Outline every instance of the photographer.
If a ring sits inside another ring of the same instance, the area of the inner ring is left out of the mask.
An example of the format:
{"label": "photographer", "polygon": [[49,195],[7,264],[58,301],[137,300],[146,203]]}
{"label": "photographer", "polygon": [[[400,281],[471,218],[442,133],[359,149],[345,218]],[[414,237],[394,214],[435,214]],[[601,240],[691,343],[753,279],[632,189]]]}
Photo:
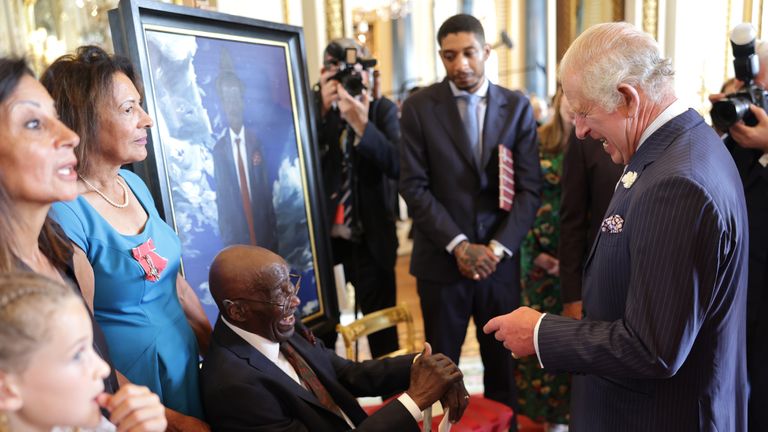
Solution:
{"label": "photographer", "polygon": [[[351,39],[336,39],[326,47],[320,81],[315,87],[315,95],[319,116],[319,144],[321,155],[321,164],[331,231],[334,262],[344,264],[346,280],[354,284],[357,304],[364,314],[396,305],[395,274],[394,270],[397,247],[395,220],[397,196],[396,180],[399,175],[398,143],[400,131],[396,105],[386,98],[372,99],[369,93],[371,70],[376,60],[370,60],[365,50]],[[398,349],[397,331],[393,328],[368,336],[373,358]],[[333,334],[323,338],[331,347],[337,336]]]}
{"label": "photographer", "polygon": [[[742,121],[737,122],[727,129],[728,134],[724,136],[724,141],[734,160],[742,180],[746,201],[749,225],[749,260],[747,306],[747,365],[750,384],[749,417],[749,431],[768,431],[768,415],[764,409],[768,404],[768,320],[765,315],[768,305],[768,151],[768,115],[765,110],[765,106],[760,107],[752,103],[748,107],[755,120],[745,119],[751,126]],[[759,59],[759,71],[753,71],[742,77],[738,65],[736,69],[739,87],[743,89],[745,80],[749,84],[750,74],[754,76],[753,85],[759,87],[759,93],[763,93],[768,86],[768,42],[758,42],[754,51]],[[734,95],[716,94],[709,97],[713,103]],[[733,52],[738,57],[736,45]],[[717,115],[713,115],[713,121],[717,121]]]}

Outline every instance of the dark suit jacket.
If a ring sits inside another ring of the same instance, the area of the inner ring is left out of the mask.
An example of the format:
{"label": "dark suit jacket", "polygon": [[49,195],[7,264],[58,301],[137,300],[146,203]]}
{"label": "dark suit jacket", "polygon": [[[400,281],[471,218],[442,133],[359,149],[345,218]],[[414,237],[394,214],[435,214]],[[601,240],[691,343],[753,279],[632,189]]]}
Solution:
{"label": "dark suit jacket", "polygon": [[[354,183],[356,211],[363,229],[365,243],[378,264],[384,268],[394,268],[398,243],[395,229],[397,202],[397,188],[396,183],[400,168],[398,146],[400,131],[397,109],[394,103],[385,98],[373,100],[369,109],[369,122],[358,144],[352,152],[355,183]],[[327,114],[320,129],[319,143],[321,150],[322,171],[326,196],[338,190],[341,184],[341,166],[343,155],[340,149],[339,142],[343,124],[337,111],[333,111]],[[327,208],[329,222],[333,222],[338,201],[329,198]]]}
{"label": "dark suit jacket", "polygon": [[538,346],[544,368],[587,374],[573,378],[571,431],[743,431],[746,427],[747,390],[745,356],[745,317],[747,249],[746,210],[739,177],[732,160],[716,135],[696,112],[690,109],[662,126],[639,148],[627,167],[639,175],[630,189],[620,184],[605,214],[623,217],[623,229],[620,233],[600,232],[586,264],[583,302],[586,318],[580,321],[547,314],[539,327]]}
{"label": "dark suit jacket", "polygon": [[[243,208],[240,188],[238,184],[238,174],[232,149],[229,128],[213,149],[214,173],[216,184],[216,197],[219,227],[222,240],[225,245],[250,244],[250,235]],[[252,211],[257,245],[277,252],[277,242],[276,223],[272,199],[272,188],[268,181],[267,169],[259,140],[246,128],[244,133],[246,141],[246,153],[243,161],[247,165]]]}
{"label": "dark suit jacket", "polygon": [[588,137],[583,140],[577,138],[574,131],[571,135],[563,160],[562,191],[560,214],[561,218],[559,249],[561,292],[563,302],[567,303],[581,300],[583,268],[586,257],[599,229],[617,183],[622,173],[623,166],[613,163],[599,141]]}
{"label": "dark suit jacket", "polygon": [[[536,126],[528,99],[521,93],[508,90],[493,84],[489,86],[483,132],[483,153],[480,169],[475,162],[448,79],[421,90],[406,100],[402,108],[401,126],[402,134],[400,191],[414,215],[414,246],[411,262],[411,273],[418,278],[439,282],[455,282],[461,277],[453,256],[446,252],[445,247],[459,234],[465,234],[471,242],[487,244],[493,238],[512,251],[516,251],[532,224],[540,202],[541,174],[538,155]],[[511,148],[513,154],[515,177],[515,196],[512,210],[507,212],[498,208],[499,188],[498,144]],[[494,278],[519,286],[514,260],[503,260],[497,268]]]}
{"label": "dark suit jacket", "polygon": [[751,393],[750,397],[749,424],[751,431],[762,431],[768,429],[768,413],[764,412],[768,404],[768,319],[765,314],[768,309],[768,167],[764,167],[758,162],[763,152],[743,148],[735,144],[732,139],[727,138],[725,142],[735,162],[741,178],[746,201],[749,225],[749,259],[747,309],[747,355]]}
{"label": "dark suit jacket", "polygon": [[[232,331],[226,324],[220,320],[216,323],[210,348],[203,365],[201,382],[202,396],[206,418],[215,432],[263,431],[297,431],[328,432],[345,431],[350,429],[344,419],[323,407],[313,394],[298,384],[258,351]],[[315,372],[334,400],[360,431],[418,431],[418,425],[404,406],[399,401],[392,401],[368,418],[354,397],[390,394],[406,390],[409,384],[410,368],[414,355],[401,356],[393,359],[377,360],[358,363],[343,359],[319,343],[313,345],[296,333],[288,341]]]}

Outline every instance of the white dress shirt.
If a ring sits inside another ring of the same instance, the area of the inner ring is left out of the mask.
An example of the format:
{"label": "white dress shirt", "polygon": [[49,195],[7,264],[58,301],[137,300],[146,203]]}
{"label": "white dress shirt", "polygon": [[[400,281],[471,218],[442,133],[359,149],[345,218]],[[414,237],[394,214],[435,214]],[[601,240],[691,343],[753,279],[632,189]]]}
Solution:
{"label": "white dress shirt", "polygon": [[[240,181],[238,163],[238,146],[236,143],[236,139],[240,138],[239,148],[240,146],[240,153],[242,156],[246,179],[249,179],[249,169],[250,163],[246,149],[246,144],[244,134],[244,125],[237,133],[231,129],[228,129],[231,145],[234,167],[234,172],[237,173],[236,177],[238,182],[238,186],[242,188]],[[250,182],[248,182],[247,186],[249,194],[251,197]]]}

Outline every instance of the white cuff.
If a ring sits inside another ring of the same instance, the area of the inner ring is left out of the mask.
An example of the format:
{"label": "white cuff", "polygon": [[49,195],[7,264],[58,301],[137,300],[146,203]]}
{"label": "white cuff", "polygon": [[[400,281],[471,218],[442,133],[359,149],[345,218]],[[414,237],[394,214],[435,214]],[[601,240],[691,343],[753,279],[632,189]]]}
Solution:
{"label": "white cuff", "polygon": [[467,236],[463,234],[458,234],[446,247],[446,251],[450,254],[452,254],[456,246],[460,243],[465,240],[469,240]]}
{"label": "white cuff", "polygon": [[539,330],[540,325],[543,319],[546,315],[546,313],[543,313],[540,317],[535,326],[533,338],[534,346],[537,358],[539,362],[540,367],[543,369],[544,367],[541,358],[539,350],[538,338]]}
{"label": "white cuff", "polygon": [[766,152],[759,158],[758,162],[764,167],[768,166],[768,152]]}
{"label": "white cuff", "polygon": [[498,241],[494,239],[493,239],[489,242],[489,246],[495,251],[498,247],[499,248],[504,252],[504,256],[507,257],[512,257],[513,255],[512,251],[511,251],[501,243]]}
{"label": "white cuff", "polygon": [[402,393],[397,399],[409,412],[417,423],[423,420],[423,414],[419,407],[407,393]]}

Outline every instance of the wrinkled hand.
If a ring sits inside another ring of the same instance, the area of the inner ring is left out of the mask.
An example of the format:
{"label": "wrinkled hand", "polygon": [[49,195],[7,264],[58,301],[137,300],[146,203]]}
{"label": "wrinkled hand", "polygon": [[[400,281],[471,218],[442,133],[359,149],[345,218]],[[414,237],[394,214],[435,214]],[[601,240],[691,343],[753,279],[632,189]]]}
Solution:
{"label": "wrinkled hand", "polygon": [[360,100],[352,96],[340,85],[337,86],[338,100],[338,106],[341,117],[353,128],[357,136],[362,136],[368,123],[368,115],[370,103],[370,99],[367,92],[363,91],[360,96]]}
{"label": "wrinkled hand", "polygon": [[457,366],[448,357],[443,354],[438,354],[432,355],[431,345],[427,342],[422,353],[416,360],[411,367],[410,382],[409,388],[406,392],[418,406],[420,410],[424,410],[444,395],[449,388],[454,384],[462,380],[463,375]]}
{"label": "wrinkled hand", "polygon": [[168,425],[167,432],[210,432],[210,428],[208,424],[194,417],[184,415],[176,411],[166,408],[166,416],[168,420]]}
{"label": "wrinkled hand", "polygon": [[562,314],[563,316],[573,318],[578,320],[582,319],[583,315],[582,301],[574,301],[576,302],[563,303],[563,309]]}
{"label": "wrinkled hand", "polygon": [[749,149],[756,149],[764,152],[768,152],[768,115],[763,109],[752,104],[748,107],[754,115],[758,122],[755,126],[748,126],[741,121],[732,126],[729,130],[730,135],[739,146]]}
{"label": "wrinkled hand", "polygon": [[481,244],[470,243],[467,241],[462,241],[454,250],[454,254],[460,272],[464,277],[475,280],[482,280],[487,278],[496,270],[496,266],[500,260],[493,252],[489,246]]}
{"label": "wrinkled hand", "polygon": [[322,101],[321,110],[321,115],[324,117],[332,108],[333,104],[338,102],[339,97],[337,91],[339,84],[336,80],[330,80],[331,77],[335,75],[336,71],[322,68],[319,82]]}
{"label": "wrinkled hand", "polygon": [[119,391],[113,395],[103,393],[97,397],[98,404],[110,412],[110,421],[117,426],[117,431],[154,432],[161,432],[166,430],[167,423],[165,413],[165,409],[157,395],[151,392],[147,387],[128,384],[120,387]]}
{"label": "wrinkled hand", "polygon": [[521,307],[510,313],[493,318],[482,328],[485,334],[495,333],[494,337],[498,340],[503,342],[504,347],[511,351],[513,357],[518,358],[530,355],[535,354],[535,350],[533,340],[533,335],[535,326],[542,314],[536,310],[526,307]]}
{"label": "wrinkled hand", "polygon": [[545,253],[541,253],[534,259],[533,264],[543,269],[550,275],[555,276],[559,276],[559,260],[551,255]]}
{"label": "wrinkled hand", "polygon": [[457,423],[463,415],[469,403],[469,396],[462,379],[452,385],[440,399],[443,408],[449,412],[449,421],[452,423]]}

